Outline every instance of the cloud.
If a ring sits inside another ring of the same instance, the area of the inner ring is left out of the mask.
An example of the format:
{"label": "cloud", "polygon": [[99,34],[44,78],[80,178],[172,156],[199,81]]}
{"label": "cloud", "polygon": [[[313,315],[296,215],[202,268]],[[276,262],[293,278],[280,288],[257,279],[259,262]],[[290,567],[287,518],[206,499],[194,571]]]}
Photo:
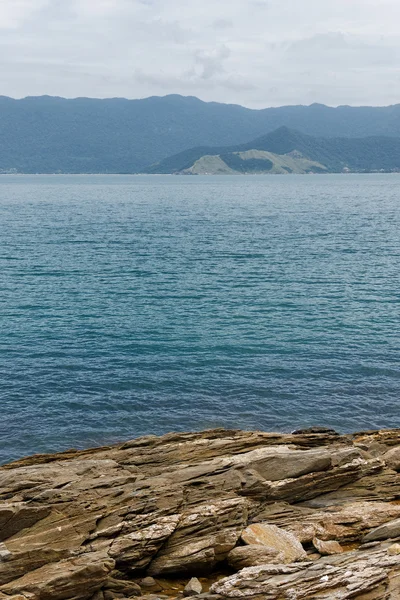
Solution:
{"label": "cloud", "polygon": [[189,79],[199,79],[209,80],[213,78],[214,76],[219,75],[225,72],[224,62],[231,54],[230,50],[224,45],[212,50],[197,50],[194,54],[194,64],[192,69],[187,72]]}
{"label": "cloud", "polygon": [[398,35],[400,4],[399,0],[336,0],[332,2],[317,0],[205,0],[201,3],[186,0],[0,0],[0,60],[2,71],[2,94],[18,97],[45,94],[66,96],[135,97],[173,93],[199,95],[202,99],[236,103],[257,107],[273,105],[319,102],[330,104],[388,104],[397,102],[400,97],[400,39]]}

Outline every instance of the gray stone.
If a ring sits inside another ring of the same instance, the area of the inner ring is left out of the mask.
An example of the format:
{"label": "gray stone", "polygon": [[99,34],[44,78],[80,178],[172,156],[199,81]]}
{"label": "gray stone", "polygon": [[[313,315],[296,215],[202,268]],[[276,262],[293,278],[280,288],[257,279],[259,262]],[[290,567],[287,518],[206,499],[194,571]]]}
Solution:
{"label": "gray stone", "polygon": [[363,539],[363,543],[399,537],[400,535],[400,519],[395,519],[376,528],[369,532]]}
{"label": "gray stone", "polygon": [[189,596],[187,597],[199,595],[202,593],[202,585],[200,581],[195,577],[192,577],[185,587],[183,592],[184,596]]}

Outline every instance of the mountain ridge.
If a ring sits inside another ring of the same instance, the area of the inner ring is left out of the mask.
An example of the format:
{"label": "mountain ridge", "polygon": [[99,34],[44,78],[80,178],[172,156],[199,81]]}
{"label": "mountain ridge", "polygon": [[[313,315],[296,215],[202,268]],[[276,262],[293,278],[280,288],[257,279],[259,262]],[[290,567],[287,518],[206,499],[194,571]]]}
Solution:
{"label": "mountain ridge", "polygon": [[314,135],[329,137],[340,135],[351,138],[371,135],[400,136],[400,105],[385,107],[330,107],[318,104],[252,109],[238,105],[204,101],[192,96],[171,95],[162,97],[154,96],[144,99],[113,98],[109,99],[78,98],[72,99],[48,96],[30,96],[19,100],[0,95],[0,171],[11,170],[22,173],[135,173],[170,156],[197,146],[228,146],[244,143],[259,136],[260,132],[270,132],[283,125]]}

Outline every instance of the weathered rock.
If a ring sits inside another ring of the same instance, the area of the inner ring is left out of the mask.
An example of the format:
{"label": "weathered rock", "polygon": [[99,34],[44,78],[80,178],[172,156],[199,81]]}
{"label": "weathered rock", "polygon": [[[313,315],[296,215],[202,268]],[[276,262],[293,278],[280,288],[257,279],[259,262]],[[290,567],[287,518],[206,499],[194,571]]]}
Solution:
{"label": "weathered rock", "polygon": [[[400,431],[366,432],[352,436],[341,436],[331,431],[315,430],[290,434],[232,431],[219,429],[200,433],[177,433],[161,437],[149,436],[111,447],[35,456],[0,467],[0,600],[111,600],[138,596],[140,589],[136,582],[147,574],[184,577],[210,572],[227,559],[238,569],[251,561],[266,560],[285,577],[289,572],[295,575],[292,594],[307,598],[302,574],[308,572],[307,563],[271,564],[271,560],[283,559],[264,546],[264,550],[238,546],[240,535],[250,524],[277,525],[281,539],[287,534],[309,544],[315,537],[322,542],[358,543],[372,531],[400,518],[400,503],[392,502],[400,498],[400,475],[393,470],[396,453],[400,445]],[[369,569],[369,556],[380,559],[375,541],[362,546],[360,553],[345,553],[348,567],[362,555]],[[385,564],[376,589],[389,589],[397,580],[397,562],[387,574]],[[398,560],[388,552],[387,545],[381,550],[387,560]],[[325,558],[314,556],[315,565],[324,565]],[[328,558],[342,560],[342,554]],[[359,593],[356,583],[352,597]],[[208,591],[203,597],[216,595]]]}
{"label": "weathered rock", "polygon": [[237,574],[226,578],[212,585],[210,592],[218,594],[224,598],[234,599],[251,598],[275,600],[296,600],[317,599],[344,600],[352,598],[383,600],[398,600],[400,587],[400,556],[389,556],[385,550],[379,549],[372,552],[354,552],[323,558],[311,565],[307,563],[298,563],[287,565],[266,565],[244,569]]}
{"label": "weathered rock", "polygon": [[247,521],[247,500],[240,498],[197,506],[184,513],[181,518],[174,534],[169,537],[168,541],[152,562],[148,570],[149,575],[168,575],[180,573],[201,573],[208,572],[219,562],[225,559],[229,552],[235,547],[241,532]]}
{"label": "weathered rock", "polygon": [[388,502],[354,502],[348,503],[344,501],[342,505],[329,506],[322,510],[317,510],[301,505],[293,506],[287,503],[274,503],[264,507],[254,518],[280,527],[292,532],[302,543],[311,543],[314,537],[324,540],[336,540],[342,543],[350,543],[361,540],[368,531],[396,518],[400,518],[400,504],[392,504]]}
{"label": "weathered rock", "polygon": [[141,596],[141,600],[170,600],[170,597],[166,595],[162,594],[146,594]]}
{"label": "weathered rock", "polygon": [[398,472],[400,471],[400,447],[395,447],[390,450],[384,454],[383,453],[382,459],[389,468],[394,470]]}
{"label": "weathered rock", "polygon": [[233,549],[228,555],[227,560],[229,565],[237,571],[245,568],[269,563],[274,564],[278,564],[286,562],[285,553],[274,548],[263,545],[253,545],[243,546],[239,546]]}
{"label": "weathered rock", "polygon": [[284,562],[289,563],[303,560],[307,560],[307,555],[298,539],[291,533],[279,528],[275,525],[259,524],[252,524],[243,531],[241,536],[243,541],[247,544],[263,545],[283,553],[284,557]]}
{"label": "weathered rock", "polygon": [[64,560],[46,565],[27,574],[5,585],[1,586],[0,591],[10,595],[14,593],[29,594],[32,600],[44,600],[48,598],[56,600],[87,600],[106,583],[108,577],[114,566],[114,562],[104,553],[97,554],[84,554],[80,557]]}
{"label": "weathered rock", "polygon": [[201,594],[202,592],[202,585],[199,580],[195,577],[192,577],[185,587],[183,593],[184,596],[196,596]]}
{"label": "weathered rock", "polygon": [[294,435],[299,435],[320,434],[331,434],[336,436],[340,436],[339,435],[334,429],[318,426],[312,426],[307,428],[296,430],[295,430],[291,433]]}
{"label": "weathered rock", "polygon": [[142,592],[140,586],[135,582],[124,579],[114,577],[112,572],[103,587],[104,592],[105,600],[107,600],[107,594],[111,599],[111,595],[114,595],[116,597],[126,597],[133,598],[131,597],[141,596]]}
{"label": "weathered rock", "polygon": [[161,591],[162,587],[160,585],[153,577],[149,576],[148,576],[144,578],[139,582],[139,584],[141,589],[146,592],[149,591],[158,592],[156,591]]}
{"label": "weathered rock", "polygon": [[394,544],[392,544],[387,550],[388,554],[391,555],[400,555],[400,544],[398,543]]}
{"label": "weathered rock", "polygon": [[116,560],[117,564],[128,568],[132,571],[141,569],[149,564],[153,556],[158,552],[164,541],[168,539],[175,530],[179,522],[180,517],[178,514],[165,517],[160,517],[156,523],[137,531],[124,535],[119,536],[115,541],[111,543],[108,551],[110,556]]}
{"label": "weathered rock", "polygon": [[329,541],[324,541],[317,538],[313,538],[313,544],[314,546],[322,556],[332,555],[339,554],[343,552],[343,548],[341,546],[338,542],[333,540]]}
{"label": "weathered rock", "polygon": [[367,542],[383,540],[393,538],[400,537],[400,519],[396,519],[378,527],[374,529],[364,536],[363,541],[364,543]]}

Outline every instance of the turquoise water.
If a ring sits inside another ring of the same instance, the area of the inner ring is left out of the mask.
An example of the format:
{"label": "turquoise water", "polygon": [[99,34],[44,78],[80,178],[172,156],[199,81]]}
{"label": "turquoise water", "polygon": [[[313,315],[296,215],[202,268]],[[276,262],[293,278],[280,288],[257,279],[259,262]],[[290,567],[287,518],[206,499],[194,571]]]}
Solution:
{"label": "turquoise water", "polygon": [[0,462],[31,453],[89,446],[127,439],[143,434],[221,426],[286,431],[317,423],[343,431],[400,426],[400,262],[400,177],[395,175],[334,175],[330,176],[210,177],[69,176],[0,176]]}

